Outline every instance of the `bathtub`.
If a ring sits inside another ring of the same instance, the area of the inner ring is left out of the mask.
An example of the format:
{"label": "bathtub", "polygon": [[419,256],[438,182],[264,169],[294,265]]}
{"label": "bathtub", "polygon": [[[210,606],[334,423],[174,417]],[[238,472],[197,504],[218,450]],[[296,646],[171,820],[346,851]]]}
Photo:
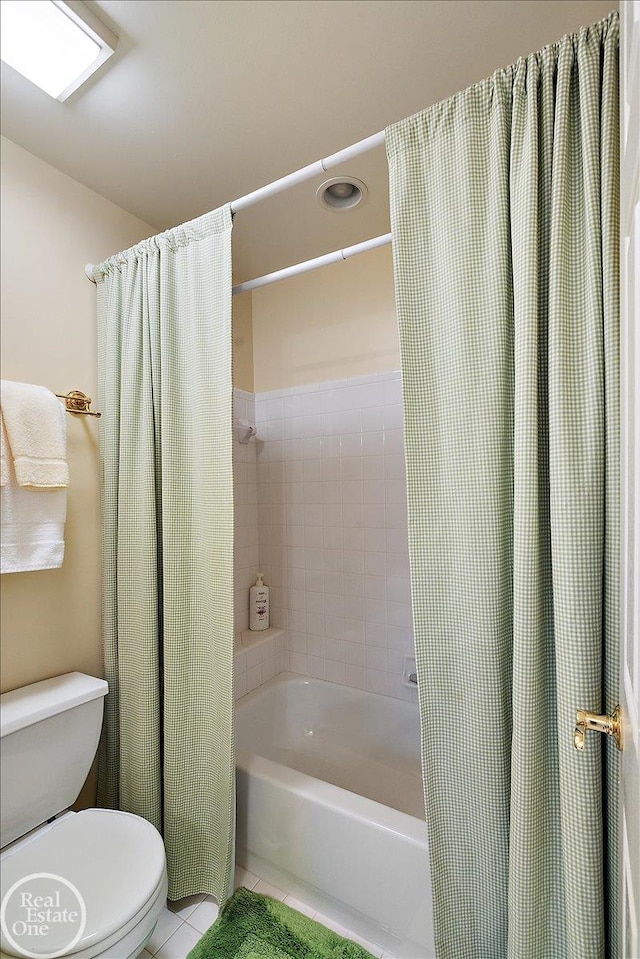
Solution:
{"label": "bathtub", "polygon": [[254,873],[312,905],[341,924],[403,959],[431,959],[434,955],[428,846],[421,785],[418,708],[415,704],[293,674],[282,673],[237,702],[235,734],[237,755],[237,861]]}

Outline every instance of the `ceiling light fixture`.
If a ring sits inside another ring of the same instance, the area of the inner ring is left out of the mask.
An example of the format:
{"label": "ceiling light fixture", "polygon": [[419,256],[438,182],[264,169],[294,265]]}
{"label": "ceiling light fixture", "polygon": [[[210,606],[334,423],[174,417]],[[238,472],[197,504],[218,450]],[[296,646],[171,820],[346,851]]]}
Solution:
{"label": "ceiling light fixture", "polygon": [[334,177],[322,183],[316,193],[318,201],[321,205],[333,211],[346,211],[365,201],[368,195],[368,189],[362,181],[356,178],[343,176],[341,177]]}
{"label": "ceiling light fixture", "polygon": [[79,0],[3,0],[0,4],[1,20],[1,59],[51,96],[62,102],[94,73],[115,51],[118,38]]}

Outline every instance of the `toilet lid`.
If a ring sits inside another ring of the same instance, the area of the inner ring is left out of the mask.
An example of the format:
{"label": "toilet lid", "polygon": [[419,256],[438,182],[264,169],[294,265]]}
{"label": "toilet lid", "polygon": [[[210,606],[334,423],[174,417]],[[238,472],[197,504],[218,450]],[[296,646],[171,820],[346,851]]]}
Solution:
{"label": "toilet lid", "polygon": [[[7,891],[23,878],[46,872],[67,879],[81,894],[86,906],[86,925],[80,940],[61,954],[72,955],[106,939],[142,911],[156,891],[165,874],[166,862],[163,842],[157,830],[144,819],[119,811],[91,809],[64,817],[50,829],[43,829],[33,840],[3,854],[0,865],[3,890]],[[1,939],[1,950],[11,956],[25,956],[7,941],[3,924]],[[41,955],[30,937],[28,948],[36,955]],[[42,944],[42,956],[46,955],[51,946]]]}

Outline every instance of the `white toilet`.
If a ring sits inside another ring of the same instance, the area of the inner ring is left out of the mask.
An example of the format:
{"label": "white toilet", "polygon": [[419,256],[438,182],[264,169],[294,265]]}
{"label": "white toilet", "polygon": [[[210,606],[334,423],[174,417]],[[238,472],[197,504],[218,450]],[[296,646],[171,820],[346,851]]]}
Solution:
{"label": "white toilet", "polygon": [[[3,897],[23,879],[45,873],[63,877],[80,892],[86,906],[86,924],[77,942],[65,947],[63,955],[76,959],[133,959],[141,953],[154,928],[167,896],[166,858],[162,840],[156,829],[142,818],[118,811],[91,809],[75,813],[67,810],[77,797],[93,762],[99,741],[107,682],[78,673],[71,673],[0,695],[1,831],[0,869]],[[7,935],[8,921],[2,921],[0,957],[24,957],[26,948],[34,955],[50,956],[51,945],[34,945],[34,941]]]}

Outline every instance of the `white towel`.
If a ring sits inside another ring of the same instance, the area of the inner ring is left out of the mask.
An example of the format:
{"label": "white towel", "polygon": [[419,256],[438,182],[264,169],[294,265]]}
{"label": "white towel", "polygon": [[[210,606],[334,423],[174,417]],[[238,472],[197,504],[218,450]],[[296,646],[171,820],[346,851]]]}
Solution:
{"label": "white towel", "polygon": [[[50,489],[38,490],[22,488],[17,485],[14,468],[9,457],[7,483],[0,491],[0,572],[5,573],[57,568],[61,566],[64,558],[64,525],[66,517],[67,493],[65,489]],[[0,427],[4,432],[4,425],[0,423]]]}
{"label": "white towel", "polygon": [[2,421],[2,414],[0,408],[0,486],[4,487],[7,485],[9,478],[8,446],[5,431],[4,424]]}
{"label": "white towel", "polygon": [[52,392],[45,387],[2,380],[1,385],[1,405],[5,428],[17,483],[21,487],[36,489],[67,488],[69,480],[66,450],[66,431],[65,410]]}

